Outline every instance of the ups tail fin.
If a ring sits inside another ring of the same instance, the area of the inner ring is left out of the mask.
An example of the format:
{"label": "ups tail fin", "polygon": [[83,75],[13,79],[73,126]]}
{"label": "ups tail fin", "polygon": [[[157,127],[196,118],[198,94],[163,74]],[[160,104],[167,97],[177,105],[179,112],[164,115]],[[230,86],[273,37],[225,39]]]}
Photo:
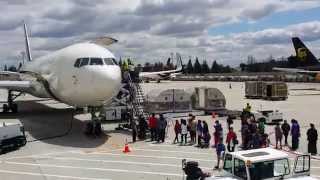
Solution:
{"label": "ups tail fin", "polygon": [[26,53],[28,61],[32,61],[32,58],[30,48],[29,38],[28,34],[27,27],[26,23],[24,23],[24,29],[25,43]]}
{"label": "ups tail fin", "polygon": [[313,54],[298,37],[293,37],[292,40],[293,45],[295,49],[297,59],[301,62],[306,66],[310,66],[314,65],[319,64],[319,62],[315,56]]}

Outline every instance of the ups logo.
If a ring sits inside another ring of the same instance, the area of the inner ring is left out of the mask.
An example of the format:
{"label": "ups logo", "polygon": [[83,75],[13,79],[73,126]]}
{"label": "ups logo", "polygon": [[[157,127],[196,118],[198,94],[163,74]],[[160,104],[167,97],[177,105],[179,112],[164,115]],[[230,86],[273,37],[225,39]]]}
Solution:
{"label": "ups logo", "polygon": [[303,61],[305,61],[307,57],[307,49],[305,48],[298,48],[297,53],[298,58]]}

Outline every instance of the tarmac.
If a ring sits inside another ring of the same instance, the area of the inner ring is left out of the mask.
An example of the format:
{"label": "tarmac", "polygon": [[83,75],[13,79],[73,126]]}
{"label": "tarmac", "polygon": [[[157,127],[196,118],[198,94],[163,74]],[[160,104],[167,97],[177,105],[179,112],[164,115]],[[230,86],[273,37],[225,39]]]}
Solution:
{"label": "tarmac", "polygon": [[[105,135],[98,137],[88,137],[83,134],[85,124],[90,118],[88,114],[74,114],[72,108],[61,103],[52,100],[35,98],[27,95],[18,98],[19,114],[0,114],[1,121],[10,122],[19,122],[25,126],[28,141],[27,145],[17,150],[0,155],[0,180],[45,180],[75,179],[84,180],[119,180],[128,179],[179,180],[183,178],[181,163],[182,159],[198,161],[202,169],[217,175],[220,171],[212,171],[216,163],[215,148],[200,149],[191,145],[183,146],[172,144],[173,138],[173,130],[172,123],[169,124],[166,142],[162,143],[151,142],[147,140],[129,144],[131,153],[122,153],[126,141],[131,142],[131,132],[114,130],[115,124],[104,124]],[[146,93],[156,86],[160,89],[176,87],[183,88],[189,88],[206,85],[219,88],[226,96],[228,109],[241,110],[246,102],[250,102],[255,110],[261,107],[266,108],[278,109],[285,113],[287,119],[294,118],[298,119],[302,128],[302,134],[299,152],[306,152],[305,132],[309,123],[313,121],[318,129],[320,124],[317,120],[319,103],[317,95],[305,95],[310,93],[317,94],[317,92],[303,91],[291,92],[287,101],[278,102],[274,101],[248,100],[244,99],[244,83],[232,83],[232,89],[229,89],[229,83],[217,82],[164,82],[159,84],[151,83],[142,85]],[[320,178],[320,162],[317,156],[312,161],[311,170],[312,176]],[[289,84],[290,88],[310,87],[320,88],[320,84]],[[210,116],[202,116],[196,118],[208,121],[211,133],[213,120]],[[235,121],[234,129],[238,132],[240,126],[239,121]],[[218,118],[225,127],[225,118]],[[288,152],[289,156],[294,159],[294,152]],[[272,132],[274,127],[268,127],[268,132]],[[0,97],[5,97],[3,92]],[[273,135],[270,140],[273,141]]]}

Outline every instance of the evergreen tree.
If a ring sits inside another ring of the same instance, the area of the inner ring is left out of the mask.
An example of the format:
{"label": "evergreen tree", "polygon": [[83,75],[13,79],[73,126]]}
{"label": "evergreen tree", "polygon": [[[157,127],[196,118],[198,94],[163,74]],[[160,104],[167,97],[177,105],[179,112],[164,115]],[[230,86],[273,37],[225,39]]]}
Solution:
{"label": "evergreen tree", "polygon": [[222,70],[221,69],[217,62],[215,61],[217,60],[213,61],[211,68],[211,73],[218,73]]}
{"label": "evergreen tree", "polygon": [[210,69],[208,65],[206,60],[204,60],[202,64],[201,70],[203,71],[200,73],[209,73],[210,71]]}
{"label": "evergreen tree", "polygon": [[4,66],[4,71],[8,71],[7,65]]}
{"label": "evergreen tree", "polygon": [[197,56],[194,64],[194,73],[198,74],[201,73],[202,73],[201,66],[199,62],[198,58]]}
{"label": "evergreen tree", "polygon": [[193,73],[193,67],[192,63],[191,58],[190,58],[187,65],[186,72],[186,73],[191,74]]}
{"label": "evergreen tree", "polygon": [[169,67],[171,64],[171,60],[170,56],[167,60],[166,66]]}
{"label": "evergreen tree", "polygon": [[17,72],[17,68],[16,67],[12,65],[12,66],[9,67],[8,70],[9,71],[13,72]]}

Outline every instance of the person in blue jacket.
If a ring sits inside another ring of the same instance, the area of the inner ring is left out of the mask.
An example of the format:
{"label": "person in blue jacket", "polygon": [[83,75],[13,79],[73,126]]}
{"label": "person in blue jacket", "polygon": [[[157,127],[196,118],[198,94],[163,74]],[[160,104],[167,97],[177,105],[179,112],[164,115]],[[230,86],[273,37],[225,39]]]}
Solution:
{"label": "person in blue jacket", "polygon": [[223,157],[225,150],[225,145],[223,143],[223,138],[219,138],[218,142],[216,146],[217,162],[217,166],[216,164],[215,169],[218,169],[220,164],[220,160],[224,158]]}

